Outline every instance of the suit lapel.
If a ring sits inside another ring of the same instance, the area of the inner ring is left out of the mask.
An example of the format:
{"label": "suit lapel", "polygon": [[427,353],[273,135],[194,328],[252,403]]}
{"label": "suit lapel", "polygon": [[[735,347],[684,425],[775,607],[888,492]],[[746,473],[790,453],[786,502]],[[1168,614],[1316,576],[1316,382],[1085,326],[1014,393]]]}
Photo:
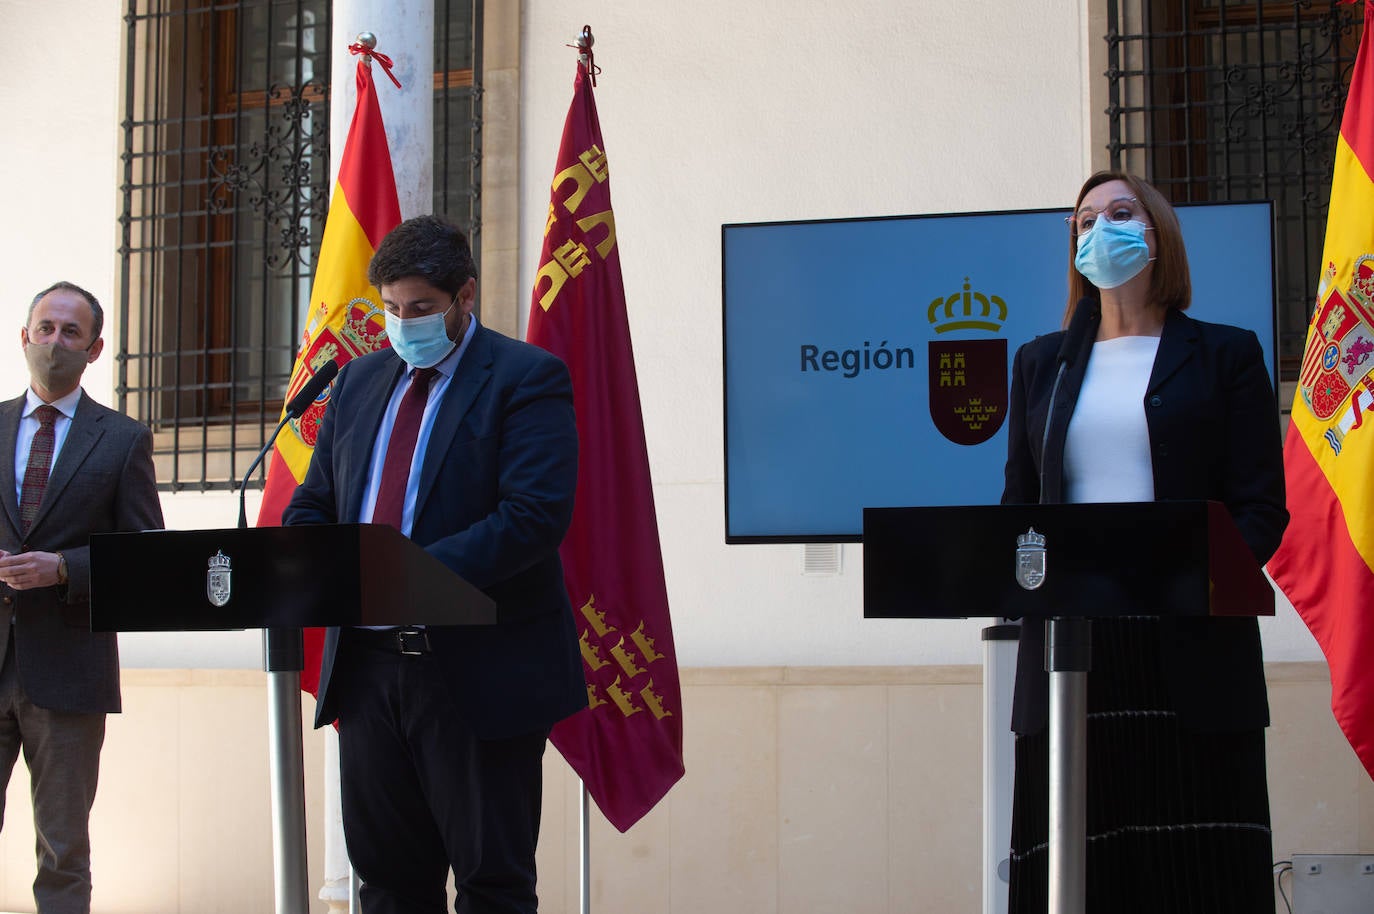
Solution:
{"label": "suit lapel", "polygon": [[19,423],[26,400],[26,395],[0,404],[0,500],[11,527],[17,535],[22,535],[18,502],[16,491],[17,482],[14,469]]}
{"label": "suit lapel", "polygon": [[1196,325],[1185,314],[1171,308],[1167,315],[1154,365],[1147,390],[1147,394],[1153,393],[1197,354],[1199,336]]}
{"label": "suit lapel", "polygon": [[103,433],[101,426],[102,415],[100,411],[83,391],[64,442],[50,471],[49,478],[31,528],[31,532],[40,526],[52,506],[60,497],[62,492],[75,476],[77,471],[92,452]]}
{"label": "suit lapel", "polygon": [[417,519],[428,499],[461,421],[491,378],[492,355],[491,336],[479,323],[469,347],[460,360],[440,406],[428,439],[416,499],[415,515]]}

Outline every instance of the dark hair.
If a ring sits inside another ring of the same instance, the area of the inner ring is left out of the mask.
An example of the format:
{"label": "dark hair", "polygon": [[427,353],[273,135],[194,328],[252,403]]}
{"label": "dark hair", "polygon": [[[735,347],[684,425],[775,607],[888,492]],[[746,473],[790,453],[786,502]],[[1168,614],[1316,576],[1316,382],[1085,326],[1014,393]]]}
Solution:
{"label": "dark hair", "polygon": [[26,326],[32,323],[32,316],[37,304],[48,294],[55,291],[68,291],[80,295],[90,306],[93,316],[93,331],[91,339],[91,343],[100,338],[103,327],[103,310],[94,295],[85,289],[67,281],[59,281],[44,289],[35,295],[31,302],[26,321]]}
{"label": "dark hair", "polygon": [[418,277],[453,296],[471,278],[476,276],[475,264],[467,238],[459,228],[441,217],[433,215],[423,215],[404,221],[385,236],[369,264],[368,280],[376,288],[410,277]]}
{"label": "dark hair", "polygon": [[[1116,171],[1100,171],[1089,177],[1078,193],[1074,206],[1075,213],[1088,191],[1109,181],[1120,181],[1128,185],[1149,218],[1155,234],[1156,256],[1149,292],[1150,301],[1167,309],[1187,310],[1191,300],[1190,272],[1180,226],[1172,207],[1159,191],[1146,181],[1134,175]],[[1078,300],[1085,297],[1100,301],[1100,291],[1076,269],[1074,264],[1077,251],[1077,236],[1070,232],[1068,279],[1068,301],[1063,321],[1066,328]]]}

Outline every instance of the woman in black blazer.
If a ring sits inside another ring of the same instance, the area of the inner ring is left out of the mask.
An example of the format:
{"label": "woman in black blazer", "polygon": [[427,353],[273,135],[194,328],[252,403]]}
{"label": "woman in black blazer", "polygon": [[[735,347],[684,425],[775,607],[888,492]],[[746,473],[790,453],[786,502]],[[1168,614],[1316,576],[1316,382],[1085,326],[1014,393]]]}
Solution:
{"label": "woman in black blazer", "polygon": [[[1278,409],[1258,340],[1250,331],[1188,318],[1191,287],[1181,232],[1174,211],[1154,187],[1132,175],[1101,171],[1084,183],[1070,219],[1068,324],[1080,302],[1086,329],[1049,407],[1066,332],[1041,336],[1021,347],[1013,363],[1004,503],[1085,502],[1210,499],[1224,503],[1259,563],[1273,555],[1287,522]],[[1165,618],[1150,616],[1094,621],[1088,691],[1088,911],[1252,912],[1273,910],[1272,860],[1264,750],[1268,711],[1258,627],[1254,618]],[[1011,872],[1011,911],[1047,910],[1048,677],[1043,668],[1044,626],[1027,621],[1022,627],[1012,724],[1017,736]]]}

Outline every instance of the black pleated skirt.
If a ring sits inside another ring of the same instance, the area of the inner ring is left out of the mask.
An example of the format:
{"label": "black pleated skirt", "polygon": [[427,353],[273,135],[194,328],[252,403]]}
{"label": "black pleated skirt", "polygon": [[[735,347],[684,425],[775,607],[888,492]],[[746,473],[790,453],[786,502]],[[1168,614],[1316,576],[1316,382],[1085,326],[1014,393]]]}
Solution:
{"label": "black pleated skirt", "polygon": [[[1159,622],[1154,616],[1094,621],[1091,671],[1088,677],[1086,906],[1088,914],[1135,912],[1154,914],[1273,914],[1272,851],[1263,730],[1201,734],[1179,727],[1159,675]],[[1013,914],[1044,914],[1048,905],[1048,731],[1016,737],[1009,908]]]}

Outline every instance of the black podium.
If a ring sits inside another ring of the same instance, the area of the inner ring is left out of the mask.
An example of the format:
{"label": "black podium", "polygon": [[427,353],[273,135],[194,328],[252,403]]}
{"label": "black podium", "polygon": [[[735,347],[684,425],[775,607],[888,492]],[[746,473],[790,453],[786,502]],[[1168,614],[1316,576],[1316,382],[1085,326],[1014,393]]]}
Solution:
{"label": "black podium", "polygon": [[301,628],[364,625],[483,625],[496,623],[496,603],[390,526],[367,524],[327,525],[99,534],[90,538],[92,630],[100,631],[196,631],[262,628],[269,683],[269,717],[277,914],[307,914],[310,906],[307,882],[302,720],[300,706]]}
{"label": "black podium", "polygon": [[918,618],[1019,617],[1046,624],[1046,668],[1050,674],[1050,774],[1049,881],[1051,914],[1083,914],[1085,903],[1086,801],[1086,680],[1090,658],[1090,619],[1126,615],[1195,616],[1274,615],[1274,592],[1222,504],[1199,500],[1113,504],[1029,505],[864,509],[864,615],[868,618]]}
{"label": "black podium", "polygon": [[496,620],[496,603],[389,525],[344,524],[311,526],[99,534],[91,537],[91,627],[97,631],[182,631],[404,624],[462,625],[493,624]]}

